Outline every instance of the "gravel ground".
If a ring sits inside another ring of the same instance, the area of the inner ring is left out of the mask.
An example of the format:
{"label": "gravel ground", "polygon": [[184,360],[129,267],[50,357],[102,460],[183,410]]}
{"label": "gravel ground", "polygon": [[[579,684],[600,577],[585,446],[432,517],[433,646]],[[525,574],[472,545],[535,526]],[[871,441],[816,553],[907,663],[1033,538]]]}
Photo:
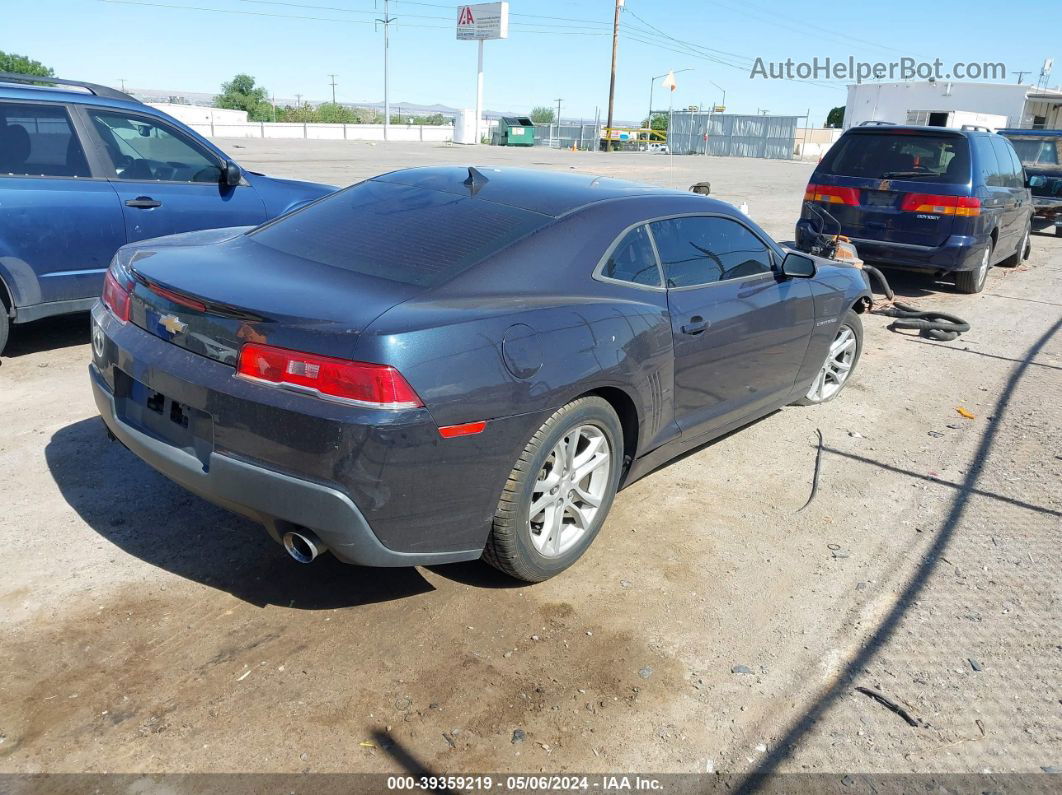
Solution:
{"label": "gravel ground", "polygon": [[[183,492],[105,438],[87,386],[88,339],[84,315],[17,327],[0,369],[0,543],[12,553],[0,579],[0,772],[403,771],[415,763],[438,772],[514,771],[803,772],[1028,772],[1062,764],[1060,552],[1062,504],[1062,239],[1037,234],[1032,259],[1017,269],[994,268],[982,296],[963,296],[921,277],[896,276],[898,291],[915,303],[961,314],[973,329],[954,343],[935,343],[887,331],[884,317],[865,315],[866,344],[859,372],[840,400],[818,408],[785,408],[652,474],[620,494],[605,529],[582,562],[559,578],[532,587],[513,583],[480,563],[404,570],[357,569],[326,559],[298,567],[257,527]],[[574,168],[674,186],[710,179],[716,196],[750,205],[752,215],[774,235],[788,238],[811,165],[783,162],[646,155],[293,141],[226,141],[221,143],[248,168],[341,184],[404,165],[450,162]],[[805,511],[816,453],[817,428],[825,439],[819,492]],[[900,705],[917,727],[853,688],[870,687]]]}

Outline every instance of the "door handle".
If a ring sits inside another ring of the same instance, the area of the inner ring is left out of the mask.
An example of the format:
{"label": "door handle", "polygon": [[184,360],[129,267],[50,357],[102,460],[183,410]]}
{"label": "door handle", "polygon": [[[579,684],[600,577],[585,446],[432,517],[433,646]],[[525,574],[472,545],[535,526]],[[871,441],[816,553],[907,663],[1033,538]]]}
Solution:
{"label": "door handle", "polygon": [[700,315],[695,315],[690,318],[688,323],[681,326],[681,330],[684,334],[693,335],[697,335],[702,333],[709,328],[710,322],[705,320]]}
{"label": "door handle", "polygon": [[147,196],[139,196],[137,198],[125,201],[125,205],[132,208],[139,208],[148,209],[162,206],[162,202]]}

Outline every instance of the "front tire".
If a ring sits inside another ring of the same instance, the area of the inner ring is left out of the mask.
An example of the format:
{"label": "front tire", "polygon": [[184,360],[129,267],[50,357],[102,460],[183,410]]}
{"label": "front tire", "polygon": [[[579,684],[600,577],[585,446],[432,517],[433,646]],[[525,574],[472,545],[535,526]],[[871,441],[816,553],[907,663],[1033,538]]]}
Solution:
{"label": "front tire", "polygon": [[606,518],[618,487],[623,461],[623,429],[618,417],[608,401],[592,396],[578,399],[556,411],[530,439],[511,472],[501,495],[483,557],[486,562],[515,578],[529,582],[540,582],[565,570],[579,559],[595,538]]}
{"label": "front tire", "polygon": [[807,406],[820,404],[836,398],[850,379],[858,364],[863,346],[863,330],[860,317],[855,311],[850,309],[843,318],[820,369],[804,397],[796,401],[797,405]]}
{"label": "front tire", "polygon": [[973,294],[980,293],[984,288],[988,272],[991,266],[991,260],[994,247],[990,241],[984,250],[980,264],[974,270],[957,272],[955,282],[959,292],[966,294]]}

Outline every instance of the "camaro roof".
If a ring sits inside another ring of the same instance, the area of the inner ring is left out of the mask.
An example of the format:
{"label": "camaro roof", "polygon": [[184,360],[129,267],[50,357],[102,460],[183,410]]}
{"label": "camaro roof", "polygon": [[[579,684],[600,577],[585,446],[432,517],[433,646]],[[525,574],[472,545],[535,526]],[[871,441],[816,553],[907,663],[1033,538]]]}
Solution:
{"label": "camaro roof", "polygon": [[375,181],[392,183],[466,196],[472,195],[479,199],[556,217],[589,204],[611,199],[648,195],[672,194],[687,195],[682,192],[606,177],[575,173],[564,173],[513,168],[440,166],[408,169],[392,172],[373,178]]}

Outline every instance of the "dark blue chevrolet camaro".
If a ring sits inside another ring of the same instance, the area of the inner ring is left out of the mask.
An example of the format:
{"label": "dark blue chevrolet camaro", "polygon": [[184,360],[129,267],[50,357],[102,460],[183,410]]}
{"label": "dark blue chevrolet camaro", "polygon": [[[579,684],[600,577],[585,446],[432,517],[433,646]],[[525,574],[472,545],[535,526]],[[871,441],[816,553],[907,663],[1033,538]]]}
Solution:
{"label": "dark blue chevrolet camaro", "polygon": [[870,302],[862,270],[783,249],[733,206],[702,196],[598,177],[507,169],[435,167],[398,171],[367,180],[259,227],[188,233],[121,248],[110,267],[102,298],[93,312],[91,385],[108,430],[151,466],[206,499],[261,522],[295,559],[308,562],[327,549],[347,563],[402,567],[482,558],[519,579],[541,581],[575,563],[599,532],[618,489],[675,456],[789,403],[818,404],[838,394],[858,362],[863,341],[859,314]]}

